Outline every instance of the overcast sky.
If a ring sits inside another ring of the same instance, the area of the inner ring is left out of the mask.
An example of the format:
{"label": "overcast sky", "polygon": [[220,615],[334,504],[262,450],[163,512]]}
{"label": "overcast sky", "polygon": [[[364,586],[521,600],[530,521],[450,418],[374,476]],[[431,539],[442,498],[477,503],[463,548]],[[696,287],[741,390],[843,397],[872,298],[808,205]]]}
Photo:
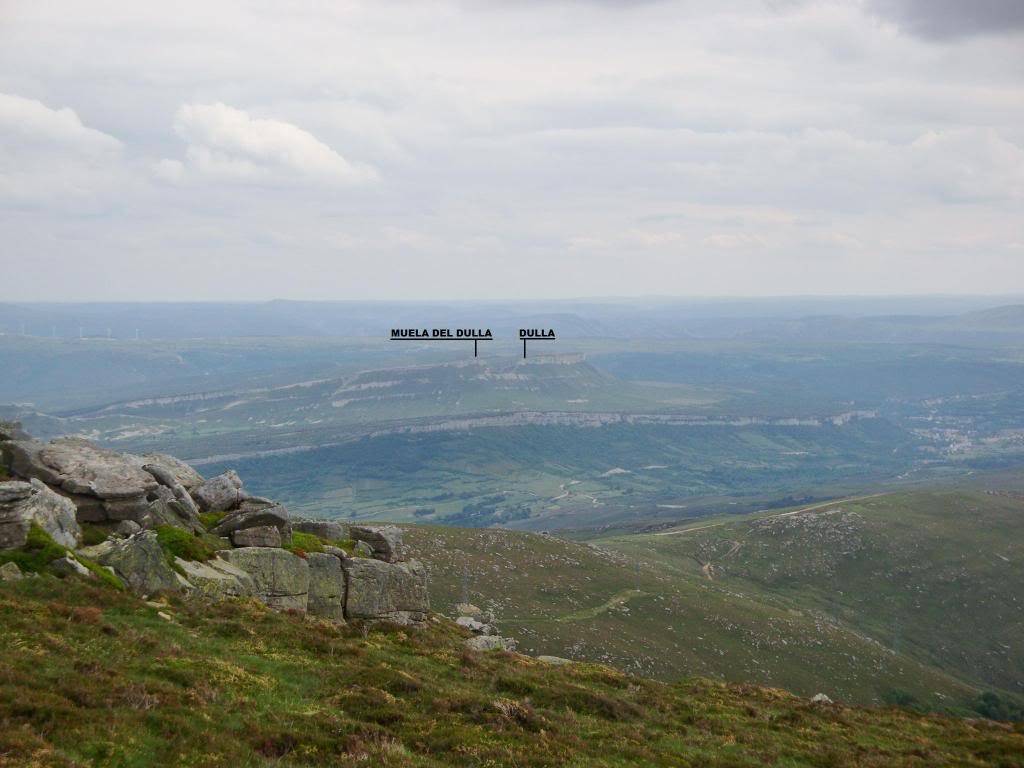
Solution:
{"label": "overcast sky", "polygon": [[1024,289],[1024,3],[1019,0],[737,0],[699,1],[557,0],[222,2],[0,0],[0,300],[126,300],[316,298],[541,298],[570,296],[1018,292]]}

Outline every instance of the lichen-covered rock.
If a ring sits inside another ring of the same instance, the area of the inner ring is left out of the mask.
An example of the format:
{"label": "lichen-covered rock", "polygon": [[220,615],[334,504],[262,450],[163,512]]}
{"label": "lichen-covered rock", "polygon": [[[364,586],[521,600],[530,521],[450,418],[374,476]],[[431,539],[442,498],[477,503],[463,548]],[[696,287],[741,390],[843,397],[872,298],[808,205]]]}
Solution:
{"label": "lichen-covered rock", "polygon": [[115,528],[114,533],[125,538],[129,537],[143,530],[137,522],[130,520],[121,521]]}
{"label": "lichen-covered rock", "polygon": [[152,468],[157,468],[171,477],[186,490],[190,492],[204,483],[204,478],[191,466],[175,457],[160,453],[148,453],[140,457],[137,457],[144,469],[155,475]]}
{"label": "lichen-covered rock", "polygon": [[162,489],[169,490],[172,495],[172,499],[167,501],[174,505],[174,511],[187,521],[198,521],[199,508],[184,485],[178,481],[176,474],[162,464],[144,464],[143,469],[151,474],[160,484]]}
{"label": "lichen-covered rock", "polygon": [[236,472],[230,470],[222,474],[207,480],[193,489],[190,495],[204,512],[215,512],[231,510],[237,506],[245,497],[242,487],[242,482]]}
{"label": "lichen-covered rock", "polygon": [[425,569],[418,562],[392,563],[366,558],[346,558],[342,563],[346,584],[345,618],[387,620],[402,623],[424,620],[429,609],[429,597],[427,593]]}
{"label": "lichen-covered rock", "polygon": [[391,563],[403,561],[402,540],[402,531],[395,526],[349,526],[349,535],[353,540],[365,542],[371,547],[374,558]]}
{"label": "lichen-covered rock", "polygon": [[41,452],[47,446],[43,442],[28,438],[24,439],[5,441],[2,446],[5,462],[17,476],[28,478],[36,478],[52,485],[60,485],[61,477],[59,473],[44,463],[40,457]]}
{"label": "lichen-covered rock", "polygon": [[39,461],[59,474],[61,487],[72,493],[94,496],[106,500],[132,499],[143,497],[158,485],[151,475],[140,468],[125,454],[101,448],[84,439],[75,437],[62,437],[51,441],[38,453]]}
{"label": "lichen-covered rock", "polygon": [[8,562],[0,566],[0,582],[6,582],[19,581],[24,577],[20,569],[16,563],[12,562]]}
{"label": "lichen-covered rock", "polygon": [[230,540],[235,547],[282,547],[282,537],[278,528],[272,526],[259,526],[234,530],[230,534]]}
{"label": "lichen-covered rock", "polygon": [[498,650],[507,651],[514,651],[518,643],[512,638],[508,638],[490,635],[478,635],[468,639],[463,643],[469,650],[482,651]]}
{"label": "lichen-covered rock", "polygon": [[345,582],[339,558],[331,554],[323,553],[308,553],[307,558],[309,573],[308,613],[337,621],[344,621],[344,608]]}
{"label": "lichen-covered rock", "polygon": [[179,591],[182,586],[178,576],[165,559],[163,551],[158,542],[157,535],[154,531],[143,531],[121,541],[112,539],[82,552],[95,558],[100,564],[112,567],[117,575],[137,594],[150,595],[163,591]]}
{"label": "lichen-covered rock", "polygon": [[209,599],[217,601],[234,597],[250,596],[255,594],[255,585],[251,576],[241,569],[219,558],[215,558],[206,562],[187,561],[176,557],[175,562],[189,583],[194,587],[196,592]]}
{"label": "lichen-covered rock", "polygon": [[250,575],[254,583],[254,594],[267,605],[278,610],[294,610],[305,612],[307,608],[310,577],[307,561],[283,549],[247,547],[218,552],[218,556]]}
{"label": "lichen-covered rock", "polygon": [[470,616],[461,616],[456,619],[456,624],[475,633],[485,635],[497,635],[497,628],[492,624],[480,621]]}
{"label": "lichen-covered rock", "polygon": [[154,529],[162,525],[168,525],[185,529],[193,533],[201,533],[205,530],[200,521],[195,505],[189,498],[189,504],[184,504],[178,499],[173,490],[161,484],[145,501],[145,511],[131,518],[135,519],[145,528]]}
{"label": "lichen-covered rock", "polygon": [[105,501],[103,506],[106,514],[106,519],[111,521],[134,520],[141,523],[150,511],[150,501],[145,495],[129,498]]}
{"label": "lichen-covered rock", "polygon": [[270,502],[247,500],[235,511],[230,513],[219,521],[210,531],[216,535],[227,536],[236,531],[250,528],[271,526],[277,528],[283,538],[291,536],[291,526],[288,513],[284,506]]}
{"label": "lichen-covered rock", "polygon": [[76,511],[73,503],[55,492],[37,479],[33,479],[29,482],[13,481],[0,483],[0,550],[24,546],[32,523],[36,523],[60,545],[72,548],[77,547],[81,540],[81,530],[76,519]]}
{"label": "lichen-covered rock", "polygon": [[300,520],[291,522],[293,530],[314,535],[326,541],[336,541],[348,538],[348,531],[345,525],[336,521],[328,520]]}

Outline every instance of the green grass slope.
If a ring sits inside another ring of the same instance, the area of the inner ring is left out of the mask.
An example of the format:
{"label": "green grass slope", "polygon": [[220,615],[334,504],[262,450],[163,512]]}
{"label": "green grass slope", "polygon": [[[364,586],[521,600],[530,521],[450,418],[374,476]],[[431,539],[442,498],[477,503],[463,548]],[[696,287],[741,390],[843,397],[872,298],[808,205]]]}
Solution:
{"label": "green grass slope", "polygon": [[815,704],[776,690],[695,680],[669,685],[624,675],[601,665],[550,666],[516,654],[463,652],[458,628],[441,622],[419,632],[386,627],[337,626],[299,616],[275,614],[253,602],[146,604],[124,593],[75,581],[45,577],[0,586],[0,766],[330,766],[356,764],[387,766],[932,766],[1024,766],[1024,732],[1022,728],[982,721]]}
{"label": "green grass slope", "polygon": [[615,542],[620,548],[645,551],[668,567],[686,573],[699,564],[706,579],[725,589],[767,592],[789,603],[822,613],[902,654],[955,676],[1024,695],[1024,653],[1019,642],[1024,630],[1024,498],[1006,494],[949,491],[890,494],[828,504],[793,514],[778,514],[694,529],[675,535],[647,536]]}
{"label": "green grass slope", "polygon": [[809,696],[821,691],[840,700],[871,705],[900,699],[907,694],[929,709],[956,709],[970,706],[980,692],[981,683],[892,648],[812,602],[804,602],[760,586],[707,578],[697,561],[674,550],[685,549],[680,537],[628,537],[596,546],[528,533],[489,529],[473,530],[416,526],[405,529],[408,542],[430,568],[432,597],[436,609],[450,613],[463,598],[494,612],[501,632],[516,637],[524,650],[603,662],[629,671],[669,681],[692,675],[781,687]]}

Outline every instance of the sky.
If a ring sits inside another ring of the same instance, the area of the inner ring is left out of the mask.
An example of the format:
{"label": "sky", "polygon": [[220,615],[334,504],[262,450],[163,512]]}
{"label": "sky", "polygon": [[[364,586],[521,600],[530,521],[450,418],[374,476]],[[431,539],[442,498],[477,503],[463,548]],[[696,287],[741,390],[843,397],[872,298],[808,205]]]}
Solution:
{"label": "sky", "polygon": [[175,2],[0,0],[0,301],[109,301],[317,299],[457,299],[723,295],[1007,293],[1024,290],[1024,3],[1019,0],[514,0],[391,1],[179,0]]}

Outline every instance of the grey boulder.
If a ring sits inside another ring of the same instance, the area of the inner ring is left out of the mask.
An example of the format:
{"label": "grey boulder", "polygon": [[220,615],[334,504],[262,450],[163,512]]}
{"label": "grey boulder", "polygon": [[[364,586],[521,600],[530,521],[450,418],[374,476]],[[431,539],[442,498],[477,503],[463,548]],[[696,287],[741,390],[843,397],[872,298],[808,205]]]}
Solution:
{"label": "grey boulder", "polygon": [[346,587],[345,610],[346,618],[384,620],[405,623],[425,620],[430,607],[426,584],[426,571],[418,562],[400,563],[389,563],[374,559],[360,558],[348,558],[342,561]]}
{"label": "grey boulder", "polygon": [[34,477],[30,482],[12,481],[0,483],[0,550],[18,548],[25,545],[31,525],[35,523],[53,538],[58,545],[71,548],[77,547],[81,540],[81,530],[77,521],[74,504],[66,498],[56,493]]}
{"label": "grey boulder", "polygon": [[106,500],[130,499],[144,496],[156,487],[156,482],[150,474],[144,471],[127,455],[98,447],[85,439],[74,437],[62,437],[52,441],[39,452],[38,457],[41,462],[59,474],[61,487],[72,493],[94,496]]}
{"label": "grey boulder", "polygon": [[20,569],[16,563],[12,562],[8,562],[1,566],[0,567],[0,582],[8,582],[19,581],[24,578]]}
{"label": "grey boulder", "polygon": [[[177,498],[174,491],[166,486],[161,485],[145,499],[140,500],[142,504],[136,509],[127,511],[121,519],[137,520],[144,528],[154,529],[163,524],[184,529],[194,533],[201,533],[205,530],[200,522],[194,502],[189,497],[186,503]],[[109,510],[113,504],[108,501],[107,506]]]}
{"label": "grey boulder", "polygon": [[456,619],[456,624],[475,633],[485,635],[497,635],[497,628],[491,624],[482,622],[470,616],[461,616]]}
{"label": "grey boulder", "polygon": [[176,482],[190,492],[204,483],[204,478],[196,470],[186,463],[172,456],[160,453],[149,453],[137,458],[145,470],[155,475],[153,468],[157,468],[166,476],[170,476]]}
{"label": "grey boulder", "polygon": [[331,554],[323,553],[308,553],[309,574],[308,613],[319,616],[337,621],[344,621],[345,582],[339,558]]}
{"label": "grey boulder", "polygon": [[207,480],[193,489],[191,495],[204,512],[213,512],[226,511],[234,508],[245,498],[241,480],[235,471],[230,470],[222,474]]}
{"label": "grey boulder", "polygon": [[178,480],[178,476],[163,464],[143,464],[143,469],[153,476],[156,481],[164,488],[169,490],[172,495],[172,499],[180,509],[182,515],[194,520],[198,519],[199,509],[186,487]]}
{"label": "grey boulder", "polygon": [[174,570],[170,567],[158,542],[157,535],[154,531],[143,531],[123,540],[110,539],[99,545],[81,551],[88,556],[94,557],[100,564],[112,567],[115,572],[136,594],[150,595],[163,591],[180,591],[181,582]]}
{"label": "grey boulder", "polygon": [[271,526],[277,528],[282,537],[287,537],[291,535],[291,527],[288,513],[284,506],[270,502],[251,500],[247,500],[236,510],[230,513],[220,520],[211,530],[214,535],[227,536],[242,529]]}
{"label": "grey boulder", "polygon": [[574,663],[569,659],[561,657],[549,655],[541,655],[536,657],[540,662],[554,666],[563,666]]}
{"label": "grey boulder", "polygon": [[278,528],[271,525],[237,529],[230,533],[230,540],[235,547],[282,547],[282,536]]}
{"label": "grey boulder", "polygon": [[489,651],[493,650],[514,651],[517,645],[515,639],[489,635],[478,635],[468,639],[463,643],[468,649],[478,651]]}
{"label": "grey boulder", "polygon": [[390,563],[397,562],[403,560],[402,545],[402,532],[398,527],[390,526],[349,526],[349,536],[356,541],[365,542],[372,550],[374,558]]}
{"label": "grey boulder", "polygon": [[348,531],[345,525],[336,521],[328,520],[299,520],[292,523],[293,530],[318,536],[320,538],[327,541],[336,541],[348,538]]}
{"label": "grey boulder", "polygon": [[142,529],[138,522],[130,520],[123,520],[115,527],[114,532],[118,535],[125,538],[129,537],[141,531]]}
{"label": "grey boulder", "polygon": [[246,547],[218,552],[221,558],[250,576],[254,584],[254,594],[270,607],[279,610],[293,610],[305,612],[307,608],[310,579],[310,569],[307,561],[285,550],[274,548]]}
{"label": "grey boulder", "polygon": [[219,558],[214,558],[206,562],[188,561],[175,557],[175,563],[184,574],[189,584],[193,586],[195,592],[209,599],[217,601],[229,598],[255,595],[255,583],[248,573],[226,561]]}

